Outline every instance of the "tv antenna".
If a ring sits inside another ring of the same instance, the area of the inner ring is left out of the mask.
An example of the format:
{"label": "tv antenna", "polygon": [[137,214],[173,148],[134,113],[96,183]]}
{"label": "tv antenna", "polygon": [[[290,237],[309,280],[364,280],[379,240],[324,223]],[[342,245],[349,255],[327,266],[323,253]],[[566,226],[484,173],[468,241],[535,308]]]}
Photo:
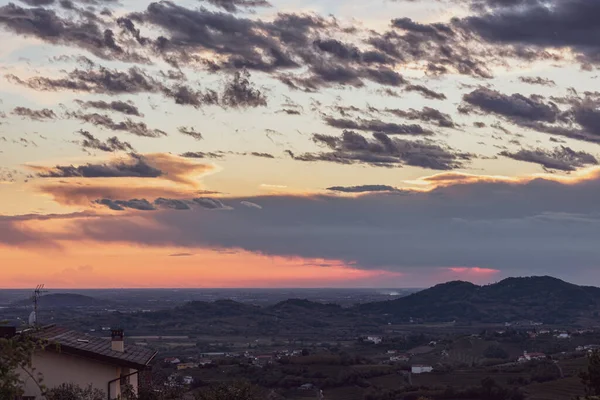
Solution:
{"label": "tv antenna", "polygon": [[42,294],[47,292],[44,288],[44,284],[39,284],[41,285],[36,286],[32,297],[34,309],[30,315],[29,318],[29,322],[28,320],[30,326],[37,326],[38,318],[38,308],[39,300],[42,295]]}

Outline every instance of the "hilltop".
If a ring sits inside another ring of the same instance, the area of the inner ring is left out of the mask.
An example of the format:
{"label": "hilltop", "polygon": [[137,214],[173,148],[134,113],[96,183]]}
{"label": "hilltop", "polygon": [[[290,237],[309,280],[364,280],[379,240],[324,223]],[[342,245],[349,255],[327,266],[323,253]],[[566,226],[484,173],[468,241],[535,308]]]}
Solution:
{"label": "hilltop", "polygon": [[494,284],[479,286],[468,282],[456,281],[441,284],[405,297],[389,301],[369,303],[357,306],[357,310],[370,314],[386,314],[398,319],[414,319],[436,321],[466,320],[484,322],[499,322],[519,320],[530,320],[551,323],[555,322],[574,321],[579,318],[597,317],[600,307],[600,288],[575,285],[549,276],[542,277],[508,278]]}

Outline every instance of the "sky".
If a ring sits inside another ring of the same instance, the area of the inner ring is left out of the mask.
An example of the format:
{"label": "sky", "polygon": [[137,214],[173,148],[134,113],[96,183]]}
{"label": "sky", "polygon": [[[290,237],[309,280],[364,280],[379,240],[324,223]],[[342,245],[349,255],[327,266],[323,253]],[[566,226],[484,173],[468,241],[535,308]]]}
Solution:
{"label": "sky", "polygon": [[203,0],[144,2],[138,0],[0,0],[0,288],[27,288],[42,283],[51,288],[156,287],[422,287],[457,279],[487,284],[512,276],[551,275],[577,284],[600,285],[600,90],[600,2],[585,0]]}

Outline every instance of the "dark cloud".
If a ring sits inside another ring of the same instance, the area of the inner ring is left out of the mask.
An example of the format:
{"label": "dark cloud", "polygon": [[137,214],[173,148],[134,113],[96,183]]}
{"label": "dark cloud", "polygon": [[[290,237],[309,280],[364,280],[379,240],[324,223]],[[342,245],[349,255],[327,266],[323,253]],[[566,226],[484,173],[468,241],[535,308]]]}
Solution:
{"label": "dark cloud", "polygon": [[120,140],[115,136],[109,138],[104,142],[99,139],[95,137],[89,132],[81,129],[78,133],[84,138],[81,142],[81,146],[85,149],[92,149],[107,152],[125,151],[130,152],[136,152],[133,148],[130,143],[126,142]]}
{"label": "dark cloud", "polygon": [[236,71],[231,80],[226,83],[222,97],[222,104],[227,107],[238,108],[259,107],[267,105],[267,100],[263,93],[259,90],[254,88],[249,80],[250,74],[246,71]]}
{"label": "dark cloud", "polygon": [[480,15],[468,17],[456,22],[479,35],[490,43],[501,44],[508,44],[516,46],[533,46],[538,49],[557,49],[569,48],[578,55],[583,63],[597,64],[600,60],[600,44],[596,39],[600,33],[600,27],[595,21],[600,14],[600,2],[586,0],[550,0],[546,1],[521,1],[518,7],[507,7],[490,11],[486,10]]}
{"label": "dark cloud", "polygon": [[209,209],[226,209],[230,207],[225,206],[221,201],[217,199],[211,198],[201,197],[203,198],[197,198],[193,199],[193,202],[199,205],[204,208]]}
{"label": "dark cloud", "polygon": [[[190,252],[194,249],[209,248],[241,249],[268,255],[341,260],[356,268],[389,270],[408,273],[419,271],[435,272],[441,267],[464,266],[497,269],[505,276],[551,274],[598,284],[597,261],[600,257],[600,220],[598,216],[598,199],[600,195],[600,182],[597,171],[595,175],[583,180],[573,179],[565,183],[549,179],[501,180],[480,176],[444,173],[425,178],[423,182],[446,183],[432,190],[397,196],[386,193],[369,193],[359,196],[266,196],[250,198],[231,198],[226,201],[236,204],[244,200],[263,206],[261,212],[241,206],[228,212],[212,212],[196,206],[193,211],[146,213],[130,216],[74,219],[69,225],[68,237],[107,243],[129,243],[147,246],[177,247]],[[0,243],[14,245],[20,242],[14,234],[20,232],[18,223],[10,224],[14,220],[0,218],[0,222],[13,227],[8,236],[0,228]],[[42,233],[37,229],[29,234],[39,237]]]}
{"label": "dark cloud", "polygon": [[512,119],[531,121],[555,122],[560,110],[552,101],[547,103],[535,96],[526,97],[520,94],[505,95],[497,91],[486,88],[479,88],[469,93],[464,95],[463,100],[471,106],[475,107],[485,113],[492,113]]}
{"label": "dark cloud", "polygon": [[197,140],[199,140],[203,139],[203,137],[201,133],[196,131],[193,127],[183,127],[183,126],[178,128],[178,131],[183,134],[191,137]]}
{"label": "dark cloud", "polygon": [[[117,42],[114,32],[110,29],[102,27],[91,13],[88,18],[77,19],[73,18],[63,18],[52,10],[39,7],[31,8],[23,8],[11,3],[0,7],[0,26],[19,35],[35,37],[48,43],[74,46],[88,51],[98,57],[109,60],[119,60],[131,62],[147,62],[147,59],[134,52],[130,52],[121,44]],[[39,6],[40,0],[30,0]]]}
{"label": "dark cloud", "polygon": [[464,162],[474,158],[472,154],[456,152],[452,149],[425,140],[411,141],[398,138],[391,138],[383,133],[374,133],[372,138],[366,138],[356,132],[345,130],[341,137],[317,134],[312,137],[314,141],[327,147],[332,151],[319,153],[306,153],[298,156],[288,150],[289,155],[296,160],[303,161],[324,161],[345,164],[351,164],[362,163],[377,166],[389,167],[406,165],[438,170],[448,170],[462,167]]}
{"label": "dark cloud", "polygon": [[301,112],[299,110],[291,109],[284,109],[277,111],[280,112],[284,113],[288,115],[301,115]]}
{"label": "dark cloud", "polygon": [[193,254],[191,253],[175,253],[173,254],[169,254],[170,257],[186,257],[193,256]]}
{"label": "dark cloud", "polygon": [[335,186],[327,188],[327,190],[331,191],[347,193],[353,193],[376,192],[400,192],[402,191],[392,186],[386,185],[362,185],[358,186]]}
{"label": "dark cloud", "polygon": [[117,101],[106,102],[101,100],[97,101],[85,101],[77,100],[78,104],[79,104],[84,108],[92,108],[109,111],[113,111],[133,116],[143,116],[140,112],[138,108],[131,102]]}
{"label": "dark cloud", "polygon": [[75,177],[88,178],[110,178],[127,177],[150,178],[156,178],[162,176],[163,172],[147,163],[143,156],[132,155],[130,162],[122,161],[117,161],[109,163],[99,164],[88,164],[77,166],[58,166],[50,168],[43,172],[38,173],[38,176],[44,178],[71,178]]}
{"label": "dark cloud", "polygon": [[364,120],[360,119],[356,120],[344,119],[339,119],[331,117],[325,117],[324,120],[328,125],[336,128],[357,130],[375,132],[380,132],[393,135],[430,135],[432,132],[416,124],[399,124],[386,122],[378,120]]}
{"label": "dark cloud", "polygon": [[272,154],[260,152],[253,152],[249,153],[249,154],[256,157],[273,159],[275,158]]}
{"label": "dark cloud", "polygon": [[229,12],[237,12],[241,6],[243,8],[268,7],[271,7],[271,4],[266,0],[204,0],[213,5],[223,9]]}
{"label": "dark cloud", "polygon": [[100,199],[95,201],[98,204],[103,205],[113,210],[118,211],[122,211],[126,209],[126,208],[144,211],[151,211],[156,209],[153,204],[152,204],[145,199],[133,199],[124,201],[122,200]]}
{"label": "dark cloud", "polygon": [[425,122],[435,122],[438,126],[443,127],[451,128],[455,126],[455,125],[450,115],[443,113],[436,109],[429,107],[423,107],[422,110],[418,110],[412,109],[406,110],[392,109],[386,108],[384,112],[403,118],[414,120],[419,120]]}
{"label": "dark cloud", "polygon": [[519,80],[524,83],[527,83],[533,85],[550,86],[554,86],[557,84],[552,80],[547,78],[523,76],[524,77],[519,77]]}
{"label": "dark cloud", "polygon": [[486,124],[482,122],[478,121],[477,121],[473,123],[474,126],[478,128],[482,128],[486,127]]}
{"label": "dark cloud", "polygon": [[37,7],[50,5],[54,4],[55,0],[20,0],[24,3],[30,6]]}
{"label": "dark cloud", "polygon": [[198,108],[204,105],[214,105],[219,103],[218,94],[212,90],[203,91],[194,89],[188,86],[178,84],[171,88],[164,88],[163,93],[166,97],[170,97],[179,105],[189,105]]}
{"label": "dark cloud", "polygon": [[194,158],[198,159],[209,158],[221,158],[223,157],[223,153],[219,152],[218,153],[212,152],[185,152],[180,155],[180,156],[186,158]]}
{"label": "dark cloud", "polygon": [[47,108],[39,110],[34,110],[29,108],[23,107],[17,107],[13,109],[12,114],[38,121],[53,119],[56,119],[57,117],[53,110]]}
{"label": "dark cloud", "polygon": [[422,85],[414,85],[410,84],[412,85],[408,85],[403,89],[406,91],[411,92],[415,92],[419,93],[424,97],[428,99],[441,100],[445,100],[446,98],[445,94],[436,92]]}
{"label": "dark cloud", "polygon": [[164,90],[164,86],[146,72],[139,68],[133,67],[125,71],[120,71],[103,67],[98,68],[76,69],[67,73],[65,78],[56,78],[34,77],[24,81],[13,75],[7,75],[8,79],[15,83],[21,84],[36,90],[48,91],[67,90],[106,94],[126,94],[149,93],[157,93]]}
{"label": "dark cloud", "polygon": [[154,205],[160,208],[166,209],[181,210],[190,210],[191,208],[188,202],[184,200],[163,198],[159,198],[154,201]]}
{"label": "dark cloud", "polygon": [[575,151],[568,147],[564,146],[560,146],[551,151],[540,149],[523,149],[513,153],[506,151],[501,152],[500,155],[521,161],[539,164],[547,170],[574,171],[578,168],[593,165],[598,165],[598,160],[591,154],[581,151]]}
{"label": "dark cloud", "polygon": [[70,117],[78,119],[82,121],[114,131],[123,131],[138,136],[156,138],[167,135],[164,131],[157,129],[151,129],[143,122],[137,122],[127,119],[124,121],[116,122],[110,116],[95,113],[70,112],[66,114]]}

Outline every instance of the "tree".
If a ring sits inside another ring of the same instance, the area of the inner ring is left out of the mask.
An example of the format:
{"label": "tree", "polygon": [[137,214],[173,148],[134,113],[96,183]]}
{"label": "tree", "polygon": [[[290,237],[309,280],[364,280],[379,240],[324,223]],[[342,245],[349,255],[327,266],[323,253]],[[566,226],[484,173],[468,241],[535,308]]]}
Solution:
{"label": "tree", "polygon": [[246,382],[234,382],[236,383],[222,384],[213,386],[203,391],[199,392],[196,396],[196,400],[260,400],[262,399],[256,387]]}
{"label": "tree", "polygon": [[497,345],[489,345],[484,352],[484,357],[489,358],[506,359],[510,356],[509,355],[503,348]]}
{"label": "tree", "polygon": [[32,365],[32,356],[36,349],[44,347],[42,343],[23,333],[12,337],[0,337],[0,399],[10,399],[23,395],[23,375],[25,375],[33,380],[43,394],[44,390],[42,383],[42,376],[36,373]]}
{"label": "tree", "polygon": [[595,350],[589,357],[587,370],[581,373],[580,376],[582,382],[585,386],[587,395],[590,396],[596,396],[600,395],[600,351]]}
{"label": "tree", "polygon": [[48,390],[45,394],[46,400],[106,400],[106,394],[102,391],[98,389],[94,389],[91,385],[85,388],[81,388],[80,386],[72,384],[63,384],[55,388]]}

